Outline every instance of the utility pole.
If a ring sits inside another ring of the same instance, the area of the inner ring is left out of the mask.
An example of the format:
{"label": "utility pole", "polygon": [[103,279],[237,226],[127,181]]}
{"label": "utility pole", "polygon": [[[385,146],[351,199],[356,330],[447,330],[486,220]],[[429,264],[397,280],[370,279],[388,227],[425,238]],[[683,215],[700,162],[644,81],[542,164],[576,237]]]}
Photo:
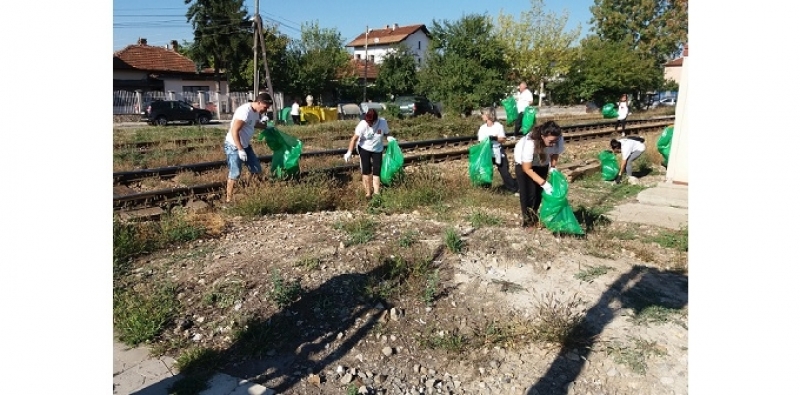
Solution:
{"label": "utility pole", "polygon": [[259,76],[257,64],[258,56],[258,25],[256,19],[259,14],[259,0],[255,0],[255,14],[253,18],[252,24],[253,28],[253,62],[254,72],[253,77],[254,81],[253,90],[253,97],[254,101],[258,94]]}
{"label": "utility pole", "polygon": [[275,108],[275,104],[276,102],[268,65],[266,53],[267,52],[263,30],[263,25],[261,20],[260,15],[256,14],[256,20],[259,34],[257,35],[260,41],[265,72],[265,79],[267,84],[268,92],[273,100],[273,104],[271,107],[271,111],[273,115],[273,120],[277,120],[277,116]]}
{"label": "utility pole", "polygon": [[364,58],[365,56],[364,67],[364,93],[363,102],[367,102],[367,73],[368,51],[368,37],[369,29],[367,24],[366,28],[365,41],[365,51]]}

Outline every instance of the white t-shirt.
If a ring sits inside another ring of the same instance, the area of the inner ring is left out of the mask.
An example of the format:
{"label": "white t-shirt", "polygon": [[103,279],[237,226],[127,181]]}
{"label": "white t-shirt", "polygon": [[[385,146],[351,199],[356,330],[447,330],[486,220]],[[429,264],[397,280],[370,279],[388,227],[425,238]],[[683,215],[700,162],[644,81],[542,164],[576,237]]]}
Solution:
{"label": "white t-shirt", "polygon": [[526,88],[517,96],[517,100],[516,105],[518,113],[522,113],[525,109],[527,107],[532,104],[533,100],[533,95],[530,90]]}
{"label": "white t-shirt", "polygon": [[541,140],[537,141],[533,140],[531,137],[534,133],[528,133],[515,145],[514,154],[514,159],[516,164],[521,164],[524,162],[531,162],[533,166],[549,166],[551,155],[563,153],[565,146],[563,136],[560,136],[553,147],[545,147],[544,151],[545,155],[545,162],[540,161],[540,155],[534,153],[537,144],[543,144]]}
{"label": "white t-shirt", "polygon": [[250,141],[255,132],[255,125],[260,120],[260,116],[258,112],[252,109],[251,103],[247,103],[238,107],[233,114],[231,121],[231,125],[224,141],[235,147],[235,144],[232,136],[232,132],[234,125],[234,120],[240,120],[244,122],[239,133],[239,137],[242,148],[246,148],[250,145]]}
{"label": "white t-shirt", "polygon": [[[484,124],[480,126],[477,136],[478,140],[481,141],[491,136],[506,137],[504,129],[501,123],[495,121],[491,127],[484,123]],[[492,144],[493,149],[500,149],[500,143],[495,140]]]}
{"label": "white t-shirt", "polygon": [[632,153],[636,151],[640,151],[643,152],[646,148],[643,143],[636,140],[623,138],[623,139],[618,140],[621,145],[621,154],[623,159],[629,158]]}
{"label": "white t-shirt", "polygon": [[618,105],[618,120],[622,120],[627,118],[629,112],[627,102],[619,102]]}
{"label": "white t-shirt", "polygon": [[355,129],[355,135],[359,136],[358,142],[358,146],[366,150],[373,152],[383,152],[383,136],[389,136],[389,130],[387,121],[383,118],[379,118],[370,128],[365,120],[361,120],[357,125]]}
{"label": "white t-shirt", "polygon": [[300,107],[298,103],[294,103],[291,108],[290,115],[297,116],[301,115],[300,114]]}

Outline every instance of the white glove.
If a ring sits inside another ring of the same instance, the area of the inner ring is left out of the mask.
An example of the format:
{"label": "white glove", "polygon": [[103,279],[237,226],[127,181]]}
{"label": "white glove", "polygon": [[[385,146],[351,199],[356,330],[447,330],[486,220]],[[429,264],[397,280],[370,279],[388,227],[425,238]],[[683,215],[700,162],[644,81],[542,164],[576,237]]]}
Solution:
{"label": "white glove", "polygon": [[243,150],[238,150],[238,155],[241,161],[246,162],[247,160],[247,155],[245,151]]}
{"label": "white glove", "polygon": [[348,150],[344,155],[344,158],[345,162],[349,162],[350,157],[351,159],[352,153],[352,152]]}
{"label": "white glove", "polygon": [[546,194],[551,195],[553,190],[552,186],[549,182],[545,181],[545,183],[541,186]]}
{"label": "white glove", "polygon": [[549,172],[550,173],[552,173],[557,170],[556,167],[552,166],[554,167],[550,167]]}
{"label": "white glove", "polygon": [[387,139],[389,142],[396,141],[396,139],[392,136],[388,136]]}

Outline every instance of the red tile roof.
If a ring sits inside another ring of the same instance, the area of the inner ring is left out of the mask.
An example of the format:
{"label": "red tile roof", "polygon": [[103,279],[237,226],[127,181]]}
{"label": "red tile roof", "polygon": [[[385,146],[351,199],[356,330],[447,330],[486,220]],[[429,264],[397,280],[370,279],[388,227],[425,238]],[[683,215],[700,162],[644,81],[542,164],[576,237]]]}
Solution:
{"label": "red tile roof", "polygon": [[[406,39],[410,35],[421,29],[426,35],[431,35],[423,23],[418,25],[402,26],[393,27],[388,25],[384,28],[380,29],[372,29],[368,34],[365,32],[361,34],[352,41],[344,46],[346,47],[363,47],[366,41],[369,45],[389,45],[399,43]],[[379,42],[374,42],[376,38]]]}
{"label": "red tile roof", "polygon": [[[347,75],[354,75],[359,78],[364,79],[365,63],[363,59],[351,59],[346,69],[340,73],[340,76]],[[367,80],[376,80],[378,75],[378,68],[374,62],[368,61],[367,60],[366,69]]]}
{"label": "red tile roof", "polygon": [[664,64],[665,67],[681,67],[683,62],[683,57],[687,57],[688,55],[688,44],[685,44],[682,52],[681,57],[671,60]]}
{"label": "red tile roof", "polygon": [[[157,46],[153,46],[138,44],[133,45],[129,45],[123,49],[114,53],[114,69],[133,69],[151,72],[163,72],[196,73],[196,67],[194,62],[190,59],[173,50]],[[213,69],[209,68],[204,68],[200,73],[213,73]]]}

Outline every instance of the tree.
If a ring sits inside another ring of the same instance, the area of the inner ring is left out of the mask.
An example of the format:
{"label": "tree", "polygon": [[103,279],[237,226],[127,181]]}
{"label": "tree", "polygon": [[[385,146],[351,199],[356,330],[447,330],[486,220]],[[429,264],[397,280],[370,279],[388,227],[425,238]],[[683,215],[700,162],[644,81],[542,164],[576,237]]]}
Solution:
{"label": "tree", "polygon": [[297,71],[294,79],[287,82],[288,91],[301,93],[302,95],[309,94],[316,97],[323,94],[332,95],[336,90],[338,77],[341,71],[346,68],[350,56],[344,48],[344,41],[337,29],[320,29],[317,21],[305,23],[301,26],[301,40],[291,40],[287,54],[287,68]]}
{"label": "tree", "polygon": [[500,100],[507,92],[506,76],[509,69],[502,52],[502,46],[495,35],[491,19],[484,15],[466,15],[453,24],[447,21],[441,22],[434,20],[430,30],[432,38],[425,67],[419,73],[419,84],[415,93],[426,94],[433,100],[442,101],[446,107],[455,109],[461,113],[467,113],[479,106],[486,106]]}
{"label": "tree", "polygon": [[185,4],[191,4],[186,14],[187,21],[192,23],[194,31],[194,41],[187,51],[191,59],[206,66],[214,68],[216,82],[218,87],[221,79],[221,71],[231,69],[245,62],[245,56],[252,47],[252,39],[249,39],[248,28],[251,24],[247,19],[247,13],[244,7],[243,0],[184,0]]}
{"label": "tree", "polygon": [[[289,37],[280,33],[276,25],[264,25],[264,38],[266,49],[266,56],[270,72],[270,76],[274,90],[286,93],[288,85],[295,72],[288,65],[288,60],[287,47],[290,41]],[[247,61],[229,73],[229,85],[238,89],[247,90],[252,89],[254,73],[252,53],[252,47]],[[257,58],[257,69],[259,73],[259,81],[262,86],[266,84],[266,79],[263,62],[259,46],[259,55]],[[251,35],[250,33],[252,43],[252,32]]]}
{"label": "tree", "polygon": [[602,39],[617,42],[626,42],[632,49],[652,55],[654,63],[660,67],[665,62],[679,55],[688,38],[688,0],[595,0],[595,5],[591,7],[593,28],[594,32]]}
{"label": "tree", "polygon": [[402,45],[397,47],[386,56],[379,69],[376,84],[378,89],[381,93],[398,95],[409,94],[413,93],[418,81],[417,76],[417,68],[414,55],[406,45]]}
{"label": "tree", "polygon": [[568,15],[566,11],[561,16],[545,12],[543,0],[530,0],[531,6],[530,11],[525,11],[520,14],[519,21],[515,21],[513,17],[500,12],[497,18],[498,36],[504,47],[503,53],[512,70],[509,78],[516,81],[524,80],[533,89],[541,85],[545,80],[554,78],[568,71],[574,58],[575,52],[571,48],[580,35],[581,26],[569,31],[565,31]]}

